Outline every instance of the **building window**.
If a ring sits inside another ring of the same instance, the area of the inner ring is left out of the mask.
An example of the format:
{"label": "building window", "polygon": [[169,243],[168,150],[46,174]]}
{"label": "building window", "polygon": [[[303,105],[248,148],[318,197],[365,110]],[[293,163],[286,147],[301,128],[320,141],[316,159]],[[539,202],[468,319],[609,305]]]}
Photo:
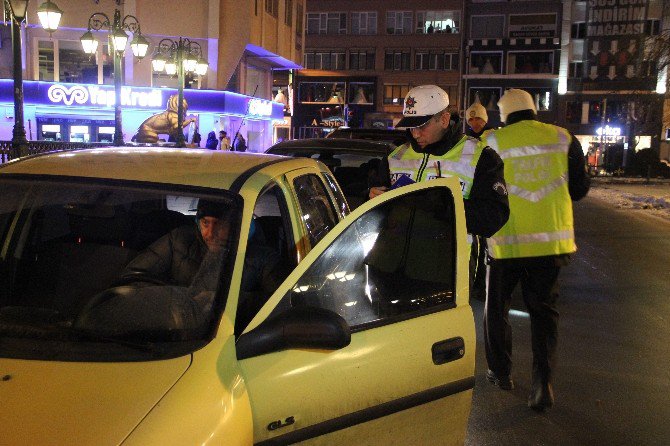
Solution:
{"label": "building window", "polygon": [[346,70],[345,61],[345,53],[343,49],[342,51],[306,51],[304,55],[304,65],[306,69],[337,70]]}
{"label": "building window", "polygon": [[375,70],[375,50],[349,50],[349,70]]}
{"label": "building window", "polygon": [[384,84],[384,97],[383,101],[385,105],[402,105],[405,97],[409,91],[412,87],[411,85],[389,84]]}
{"label": "building window", "polygon": [[387,34],[410,34],[412,31],[412,11],[388,11],[386,17],[386,24]]}
{"label": "building window", "polygon": [[504,37],[504,29],[505,17],[502,15],[480,15],[471,17],[471,22],[470,39],[479,39],[502,38]]}
{"label": "building window", "polygon": [[307,13],[307,34],[346,34],[347,29],[346,24],[346,13]]}
{"label": "building window", "polygon": [[498,52],[472,52],[470,58],[470,65],[468,69],[468,74],[502,74],[502,53]]}
{"label": "building window", "polygon": [[358,35],[373,35],[377,34],[377,12],[351,12],[351,33]]}
{"label": "building window", "polygon": [[38,57],[39,73],[37,78],[41,81],[55,81],[55,70],[54,47],[54,41],[46,41],[40,40],[38,43]]}
{"label": "building window", "polygon": [[415,61],[414,70],[459,70],[459,55],[456,53],[446,53],[442,51],[417,51],[415,54]]}
{"label": "building window", "polygon": [[385,70],[400,70],[405,71],[411,69],[411,54],[409,50],[387,50],[385,54],[385,58],[384,67]]}
{"label": "building window", "polygon": [[582,78],[583,76],[583,69],[584,65],[583,62],[570,62],[569,66],[569,70],[568,77],[573,78]]}
{"label": "building window", "polygon": [[344,103],[344,96],[345,86],[343,82],[339,82],[335,83],[331,82],[303,82],[300,84],[299,99],[301,103]]}
{"label": "building window", "polygon": [[458,33],[460,26],[460,11],[452,11],[445,10],[441,11],[417,11],[417,24],[416,33],[422,34],[441,33]]}
{"label": "building window", "polygon": [[37,51],[37,61],[35,78],[43,80],[72,83],[105,84],[113,84],[113,57],[108,53],[108,44],[100,44],[95,55],[91,56],[83,52],[80,41],[58,40],[38,40]]}
{"label": "building window", "polygon": [[276,18],[278,17],[278,0],[265,0],[265,11],[269,14]]}
{"label": "building window", "polygon": [[545,51],[541,52],[508,52],[508,74],[534,74],[553,73],[554,60],[554,55],[553,51]]}
{"label": "building window", "polygon": [[580,23],[573,23],[571,27],[571,38],[576,39],[584,39],[586,36],[586,25],[585,21]]}
{"label": "building window", "polygon": [[288,27],[292,26],[293,20],[292,21],[293,15],[293,0],[285,0],[285,23]]}
{"label": "building window", "polygon": [[374,103],[375,87],[374,83],[368,82],[353,82],[349,84],[348,95],[348,103],[359,104],[367,104],[369,105]]}

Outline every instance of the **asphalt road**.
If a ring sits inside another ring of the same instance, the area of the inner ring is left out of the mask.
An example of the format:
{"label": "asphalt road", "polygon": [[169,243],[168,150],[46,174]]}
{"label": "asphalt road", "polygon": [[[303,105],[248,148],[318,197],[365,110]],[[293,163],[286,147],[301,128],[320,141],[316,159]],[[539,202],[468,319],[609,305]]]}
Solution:
{"label": "asphalt road", "polygon": [[[561,270],[560,283],[559,364],[555,380],[556,406],[545,414],[537,414],[526,407],[532,361],[529,319],[522,313],[515,313],[511,318],[514,339],[513,374],[517,387],[513,392],[505,392],[489,384],[485,379],[486,365],[482,335],[483,302],[473,301],[478,339],[476,383],[466,445],[670,445],[670,221],[648,216],[641,210],[617,209],[610,203],[588,197],[574,205],[578,250],[570,265]],[[525,312],[521,298],[516,295],[512,309]]]}

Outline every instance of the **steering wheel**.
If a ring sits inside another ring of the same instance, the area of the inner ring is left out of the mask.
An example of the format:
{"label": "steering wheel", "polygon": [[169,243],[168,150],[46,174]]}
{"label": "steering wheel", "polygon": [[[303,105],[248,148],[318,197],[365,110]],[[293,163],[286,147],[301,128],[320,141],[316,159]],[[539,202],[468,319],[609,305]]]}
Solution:
{"label": "steering wheel", "polygon": [[123,286],[144,283],[153,285],[164,286],[168,284],[165,281],[159,278],[150,275],[145,272],[139,271],[134,271],[127,274],[123,277],[113,283],[110,287],[114,287]]}

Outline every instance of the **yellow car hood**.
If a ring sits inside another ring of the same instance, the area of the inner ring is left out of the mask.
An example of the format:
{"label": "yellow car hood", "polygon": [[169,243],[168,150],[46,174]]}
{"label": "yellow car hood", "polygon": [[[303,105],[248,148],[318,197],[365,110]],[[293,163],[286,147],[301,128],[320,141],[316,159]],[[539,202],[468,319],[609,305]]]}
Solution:
{"label": "yellow car hood", "polygon": [[111,363],[56,362],[0,359],[0,444],[23,445],[68,444],[77,445],[119,445],[184,373],[191,363],[191,354],[183,357],[168,360],[143,362]]}

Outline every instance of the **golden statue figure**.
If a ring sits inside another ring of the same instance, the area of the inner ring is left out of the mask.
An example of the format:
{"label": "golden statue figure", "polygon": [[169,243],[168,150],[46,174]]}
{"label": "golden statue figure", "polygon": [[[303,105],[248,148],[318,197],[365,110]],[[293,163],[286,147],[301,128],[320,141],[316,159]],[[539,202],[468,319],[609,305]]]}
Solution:
{"label": "golden statue figure", "polygon": [[[158,143],[158,134],[176,135],[178,131],[183,131],[178,128],[178,95],[172,95],[168,100],[167,109],[160,113],[151,116],[144,121],[140,126],[134,140],[139,143]],[[190,123],[195,122],[195,118],[191,117],[183,120],[183,128],[187,127]],[[184,98],[183,103],[184,116],[187,114],[188,104]]]}

